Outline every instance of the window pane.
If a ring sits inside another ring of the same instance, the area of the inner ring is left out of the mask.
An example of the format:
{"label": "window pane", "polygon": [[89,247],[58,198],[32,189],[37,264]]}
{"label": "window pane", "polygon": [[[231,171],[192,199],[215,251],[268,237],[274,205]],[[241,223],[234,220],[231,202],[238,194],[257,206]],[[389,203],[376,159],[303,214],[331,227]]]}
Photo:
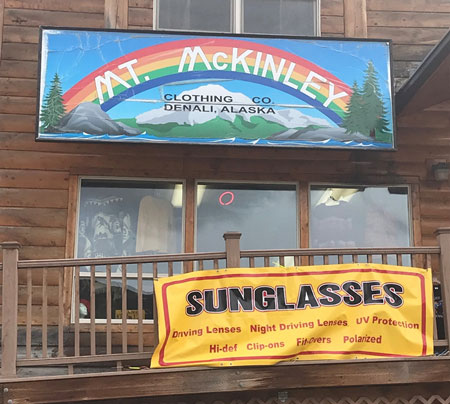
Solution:
{"label": "window pane", "polygon": [[[81,184],[78,230],[77,257],[82,258],[97,258],[101,257],[177,253],[182,252],[182,183],[149,182],[145,181],[115,181],[83,180]],[[95,294],[96,298],[95,313],[97,319],[106,318],[106,267],[97,265],[96,272]],[[112,318],[121,318],[122,296],[121,274],[123,269],[121,265],[113,265],[111,269],[113,276],[111,284],[112,310]],[[89,317],[90,309],[90,279],[80,278],[80,318]],[[127,305],[129,318],[136,316],[138,304],[137,297],[138,286],[136,278],[127,280]],[[143,280],[143,304],[146,319],[152,318],[152,307],[153,285],[151,280]],[[163,275],[168,273],[167,264],[161,263],[158,267],[158,274]],[[129,264],[126,268],[128,274],[136,274],[138,266]],[[151,264],[143,264],[143,273],[152,273],[153,269]],[[181,273],[181,266],[177,262],[174,266],[174,273]],[[90,267],[80,269],[83,273],[90,272]]]}
{"label": "window pane", "polygon": [[218,184],[210,184],[204,183],[197,186],[197,251],[201,252],[210,251],[224,251],[224,245],[223,234],[228,231],[238,231],[242,233],[241,244],[241,249],[262,249],[295,248],[297,244],[296,190],[295,186]]}
{"label": "window pane", "polygon": [[311,247],[351,248],[356,247],[399,247],[410,246],[410,234],[408,204],[408,189],[404,187],[362,187],[358,188],[330,187],[311,187],[310,223]]}
{"label": "window pane", "polygon": [[316,4],[314,0],[243,0],[244,7],[243,8],[244,13],[243,20],[244,25],[243,30],[247,33],[261,33],[291,35],[315,35],[315,14]]}
{"label": "window pane", "polygon": [[147,182],[138,182],[83,180],[81,188],[78,236],[78,257],[97,257],[120,256],[143,254],[181,253],[182,233],[182,185],[173,183]]}
{"label": "window pane", "polygon": [[231,0],[159,0],[159,29],[166,29],[209,31],[231,32]]}
{"label": "window pane", "polygon": [[[105,319],[107,310],[106,306],[107,302],[106,295],[106,279],[102,278],[96,278],[95,289],[95,319]],[[113,279],[111,283],[111,315],[112,319],[122,319],[122,279]],[[136,279],[129,279],[127,282],[127,319],[138,319],[138,292]],[[91,303],[90,300],[90,279],[80,279],[80,318],[90,318]],[[143,285],[142,306],[144,311],[143,316],[144,319],[153,319],[153,282],[150,280],[144,280]]]}

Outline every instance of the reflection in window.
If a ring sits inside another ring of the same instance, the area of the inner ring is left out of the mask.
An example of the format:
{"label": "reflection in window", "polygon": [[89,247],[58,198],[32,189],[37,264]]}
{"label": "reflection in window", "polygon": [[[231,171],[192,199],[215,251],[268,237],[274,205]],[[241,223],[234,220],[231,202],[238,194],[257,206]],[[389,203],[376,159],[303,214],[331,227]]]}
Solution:
{"label": "reflection in window", "polygon": [[[160,182],[96,180],[81,181],[79,216],[77,240],[77,257],[87,258],[174,253],[179,253],[182,249],[182,183]],[[122,296],[122,286],[121,282],[122,266],[116,264],[112,269],[111,291],[112,295],[112,318],[121,318]],[[106,318],[106,267],[96,267],[96,318]],[[137,308],[137,265],[126,265],[127,274],[135,277],[127,281],[128,318],[135,316]],[[83,273],[80,280],[81,317],[90,317],[90,289],[89,268],[82,268]],[[152,305],[153,285],[149,279],[143,282],[143,302],[146,318],[152,318]],[[152,273],[152,265],[143,265],[144,276]],[[167,273],[167,267],[158,264],[158,274]],[[174,272],[181,272],[181,267],[174,267]]]}
{"label": "reflection in window", "polygon": [[172,29],[181,30],[231,32],[231,11],[232,9],[230,0],[159,0],[159,7],[158,11],[159,19],[158,29]]}
{"label": "reflection in window", "polygon": [[169,183],[162,183],[83,180],[81,186],[78,240],[78,257],[98,257],[123,256],[141,254],[156,254],[181,252],[181,238],[182,218],[181,197],[176,194],[181,192],[181,184]]}
{"label": "reflection in window", "polygon": [[244,0],[240,1],[234,0],[160,0],[156,3],[159,29],[219,32],[227,33],[236,32],[282,35],[315,35],[317,31],[317,0]]}
{"label": "reflection in window", "polygon": [[[106,278],[98,276],[96,276],[95,287],[95,319],[106,319],[107,306],[106,291]],[[112,319],[122,320],[122,282],[121,278],[112,278],[111,287],[111,313]],[[127,279],[127,319],[138,319],[138,288],[136,279]],[[80,318],[90,318],[91,311],[90,292],[90,285],[91,283],[89,278],[80,278]],[[143,285],[142,306],[144,311],[143,316],[144,319],[153,319],[153,281],[143,279]]]}
{"label": "reflection in window", "polygon": [[200,183],[197,187],[197,251],[203,252],[210,251],[224,251],[224,245],[223,234],[228,231],[238,231],[242,233],[241,244],[241,249],[262,249],[297,248],[297,238],[296,187],[291,185],[259,185],[237,184],[220,184]]}
{"label": "reflection in window", "polygon": [[316,31],[315,23],[316,19],[315,14],[316,2],[311,0],[243,0],[243,10],[244,32],[249,33],[262,33],[278,35],[314,35]]}
{"label": "reflection in window", "polygon": [[310,219],[310,247],[325,248],[382,247],[404,247],[410,245],[410,234],[408,204],[408,187],[335,187],[313,186],[311,190]]}

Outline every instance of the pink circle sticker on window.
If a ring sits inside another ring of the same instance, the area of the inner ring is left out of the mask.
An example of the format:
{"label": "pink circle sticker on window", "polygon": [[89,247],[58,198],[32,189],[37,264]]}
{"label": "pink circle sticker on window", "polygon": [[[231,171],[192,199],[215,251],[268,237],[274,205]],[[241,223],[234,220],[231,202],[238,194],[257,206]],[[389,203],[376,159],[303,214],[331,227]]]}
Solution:
{"label": "pink circle sticker on window", "polygon": [[231,204],[234,200],[234,193],[230,191],[224,191],[219,197],[219,202],[222,206],[226,206]]}

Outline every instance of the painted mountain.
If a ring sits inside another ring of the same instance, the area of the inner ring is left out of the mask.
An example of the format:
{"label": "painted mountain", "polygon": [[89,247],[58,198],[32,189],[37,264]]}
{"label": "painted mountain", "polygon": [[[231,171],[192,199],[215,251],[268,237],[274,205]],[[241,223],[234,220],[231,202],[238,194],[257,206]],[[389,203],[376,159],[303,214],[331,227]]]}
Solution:
{"label": "painted mountain", "polygon": [[121,136],[119,135],[134,136],[139,134],[142,132],[137,128],[132,128],[121,122],[116,122],[110,118],[108,114],[104,112],[98,104],[87,102],[80,104],[67,114],[62,117],[56,127],[50,129],[57,131],[60,131],[68,133],[77,133],[82,132],[97,135],[101,135],[107,133],[113,136]]}
{"label": "painted mountain", "polygon": [[[194,101],[173,103],[167,101],[166,106],[148,111],[139,115],[135,119],[120,119],[122,123],[141,130],[150,135],[161,137],[173,137],[212,138],[216,137],[220,139],[235,137],[246,139],[275,139],[279,135],[281,140],[285,140],[287,131],[290,137],[294,133],[298,135],[304,132],[314,132],[320,129],[328,129],[339,130],[339,128],[332,128],[326,119],[311,117],[294,108],[277,110],[275,106],[263,106],[263,112],[257,110],[258,105],[253,102],[251,98],[242,93],[229,91],[221,85],[213,84],[208,84],[178,94],[177,99],[186,99],[204,96],[221,96],[223,100],[232,100],[232,102],[202,104]],[[174,110],[174,105],[178,105],[180,110]]]}

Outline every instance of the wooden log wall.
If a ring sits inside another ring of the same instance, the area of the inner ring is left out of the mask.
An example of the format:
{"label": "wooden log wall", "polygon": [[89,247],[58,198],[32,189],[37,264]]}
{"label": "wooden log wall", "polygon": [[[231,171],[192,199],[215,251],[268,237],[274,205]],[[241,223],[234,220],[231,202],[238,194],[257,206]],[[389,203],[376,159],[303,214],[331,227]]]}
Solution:
{"label": "wooden log wall", "polygon": [[[436,245],[433,232],[438,225],[450,225],[450,209],[445,205],[450,199],[450,187],[430,181],[428,159],[449,155],[448,114],[431,110],[423,120],[416,116],[399,119],[398,152],[374,152],[317,150],[265,149],[250,150],[245,148],[112,144],[55,143],[35,141],[35,114],[37,89],[38,25],[51,25],[102,28],[105,24],[105,4],[105,0],[0,0],[0,23],[2,35],[0,69],[0,241],[15,240],[22,244],[20,259],[61,258],[73,254],[73,229],[77,175],[84,175],[159,178],[183,178],[192,184],[194,179],[288,181],[299,182],[304,189],[312,182],[383,184],[412,184],[415,218],[415,244]],[[367,29],[369,37],[393,37],[397,73],[404,73],[400,67],[418,63],[443,34],[450,15],[450,3],[446,0],[404,0],[397,2],[382,0],[367,0]],[[323,35],[345,36],[344,0],[322,0],[321,26]],[[152,0],[129,0],[128,27],[135,29],[151,29],[153,22]],[[57,275],[48,274],[49,317],[54,324],[57,318]],[[21,288],[19,320],[23,322],[25,289]],[[39,285],[35,287],[33,304],[40,305]],[[36,323],[41,319],[37,305],[35,311]],[[193,248],[193,241],[186,240],[187,250]],[[36,285],[42,278],[36,273]]]}
{"label": "wooden log wall", "polygon": [[321,31],[323,36],[344,37],[344,0],[321,0]]}
{"label": "wooden log wall", "polygon": [[399,147],[402,153],[417,157],[417,162],[426,169],[427,175],[421,179],[420,190],[420,211],[422,238],[422,244],[426,246],[436,245],[436,239],[433,233],[438,227],[450,225],[450,187],[448,181],[437,183],[430,174],[432,165],[442,161],[449,162],[450,150],[450,102],[446,101],[430,107],[422,111],[400,116],[398,120],[399,132],[401,134]]}
{"label": "wooden log wall", "polygon": [[128,17],[129,18],[128,25],[128,29],[142,29],[147,30],[153,28],[153,0],[129,0]]}
{"label": "wooden log wall", "polygon": [[393,40],[393,49],[394,73],[396,89],[400,88],[412,74],[420,63],[433,47],[446,33],[450,26],[450,2],[446,0],[402,0],[398,1],[382,0],[367,0],[367,14],[368,34],[369,38],[389,38]]}

